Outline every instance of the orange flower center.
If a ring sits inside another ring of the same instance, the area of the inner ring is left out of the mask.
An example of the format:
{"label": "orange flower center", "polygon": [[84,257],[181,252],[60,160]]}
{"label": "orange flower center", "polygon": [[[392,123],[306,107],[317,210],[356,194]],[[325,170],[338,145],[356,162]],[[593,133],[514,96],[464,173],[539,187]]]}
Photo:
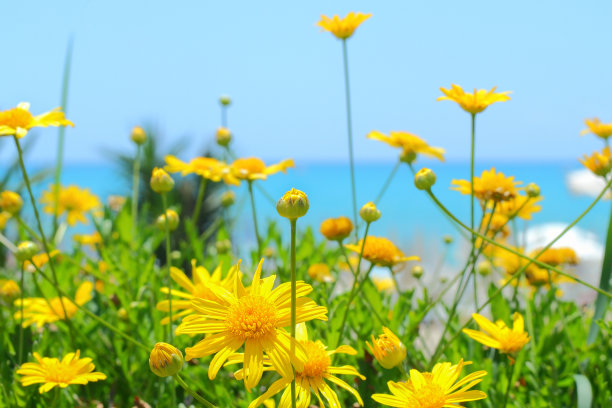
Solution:
{"label": "orange flower center", "polygon": [[441,408],[445,406],[446,400],[446,396],[441,386],[437,384],[433,383],[428,383],[417,391],[414,395],[420,405],[417,405],[421,408]]}
{"label": "orange flower center", "polygon": [[32,114],[28,111],[20,108],[13,108],[8,110],[0,112],[0,126],[4,125],[14,129],[19,128],[26,128],[32,122],[33,118]]}
{"label": "orange flower center", "polygon": [[226,323],[226,329],[233,335],[245,339],[259,339],[269,334],[275,330],[278,321],[276,306],[262,296],[258,295],[246,295],[238,300],[235,304],[231,306]]}
{"label": "orange flower center", "polygon": [[302,342],[308,359],[304,364],[304,368],[302,372],[296,372],[296,376],[307,377],[314,377],[321,378],[331,364],[331,360],[325,349],[321,344],[311,341],[305,341],[307,342]]}
{"label": "orange flower center", "polygon": [[376,345],[380,350],[383,356],[384,356],[388,353],[396,351],[397,349],[394,343],[384,334],[381,334],[378,339],[373,339],[376,344]]}
{"label": "orange flower center", "polygon": [[509,353],[515,352],[521,350],[524,345],[528,342],[528,338],[527,333],[523,332],[516,332],[508,328],[503,329],[499,338],[502,347],[500,349],[502,352]]}

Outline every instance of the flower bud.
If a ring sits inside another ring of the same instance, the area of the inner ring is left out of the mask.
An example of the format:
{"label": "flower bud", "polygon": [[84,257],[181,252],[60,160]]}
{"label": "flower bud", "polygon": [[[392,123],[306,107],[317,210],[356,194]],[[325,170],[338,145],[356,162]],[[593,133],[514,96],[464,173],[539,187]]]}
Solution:
{"label": "flower bud", "polygon": [[386,369],[391,369],[401,364],[406,357],[406,348],[395,334],[387,328],[383,326],[383,334],[377,338],[371,337],[372,342],[371,346],[368,341],[366,343],[371,352],[382,367]]}
{"label": "flower bud", "polygon": [[173,209],[168,209],[165,214],[158,216],[156,220],[155,225],[160,231],[165,231],[166,227],[166,218],[169,231],[174,231],[178,227],[180,219],[178,214]]}
{"label": "flower bud", "polygon": [[21,209],[23,205],[23,201],[21,197],[17,193],[10,191],[3,191],[0,195],[0,208],[5,211],[13,215],[17,214]]}
{"label": "flower bud", "polygon": [[172,190],[174,186],[174,181],[165,170],[156,167],[153,169],[152,176],[150,182],[150,186],[156,193],[163,194],[168,192]]}
{"label": "flower bud", "polygon": [[538,185],[534,183],[529,183],[525,188],[526,193],[528,197],[535,198],[539,196],[540,194],[540,189]]}
{"label": "flower bud", "polygon": [[181,351],[169,343],[157,342],[150,354],[149,363],[151,371],[159,377],[165,377],[175,375],[181,370],[184,360]]}
{"label": "flower bud", "polygon": [[228,207],[234,204],[235,200],[235,193],[231,190],[227,190],[229,191],[224,192],[221,197],[221,203],[223,207]]}
{"label": "flower bud", "polygon": [[365,222],[369,223],[373,222],[377,220],[381,217],[381,212],[377,208],[373,202],[367,202],[360,210],[359,215]]}
{"label": "flower bud", "polygon": [[336,218],[330,218],[323,221],[320,226],[320,231],[323,236],[329,240],[342,240],[349,236],[353,229],[353,224],[349,218],[344,216]]}
{"label": "flower bud", "polygon": [[453,242],[453,238],[452,236],[447,234],[443,236],[443,242],[448,245],[452,244]]}
{"label": "flower bud", "polygon": [[221,95],[219,99],[220,104],[223,106],[229,106],[231,103],[231,98],[227,95]]}
{"label": "flower bud", "polygon": [[326,264],[322,263],[317,263],[313,264],[309,267],[307,272],[311,279],[321,282],[332,282],[335,280],[331,274],[330,269]]}
{"label": "flower bud", "polygon": [[146,133],[142,127],[136,126],[132,129],[131,135],[130,136],[132,141],[138,145],[143,145],[146,141],[147,137]]}
{"label": "flower bud", "polygon": [[227,128],[223,127],[219,127],[217,130],[216,135],[216,141],[218,145],[225,147],[227,147],[230,143],[232,139],[232,135],[231,131]]}
{"label": "flower bud", "polygon": [[448,283],[448,277],[446,276],[441,276],[439,279],[440,283],[445,284],[447,281]]}
{"label": "flower bud", "polygon": [[123,307],[119,309],[117,313],[119,318],[124,321],[128,321],[129,320],[129,316],[128,313],[125,308],[123,308]]}
{"label": "flower bud", "polygon": [[20,293],[20,289],[17,283],[13,280],[6,280],[0,279],[0,298],[7,302],[7,303],[11,303],[14,299],[18,297]]}
{"label": "flower bud", "polygon": [[476,271],[482,276],[487,276],[491,274],[492,270],[492,266],[490,262],[486,260],[483,260],[477,264]]}
{"label": "flower bud", "polygon": [[216,249],[218,254],[224,254],[228,253],[231,249],[232,248],[231,241],[227,239],[222,239],[224,240],[217,241],[215,244]]}
{"label": "flower bud", "polygon": [[415,265],[411,270],[411,271],[412,276],[418,279],[423,275],[423,271],[424,272],[422,267],[418,265]]}
{"label": "flower bud", "polygon": [[294,220],[305,215],[309,208],[309,203],[306,194],[299,190],[292,188],[290,191],[286,192],[282,198],[277,203],[276,208],[278,213],[283,217]]}
{"label": "flower bud", "polygon": [[426,168],[422,168],[416,173],[414,181],[416,187],[421,190],[430,190],[433,185],[435,184],[436,180],[436,176],[434,172],[430,169]]}
{"label": "flower bud", "polygon": [[414,162],[417,156],[415,152],[411,150],[411,151],[404,150],[400,156],[400,161],[405,163],[410,164]]}
{"label": "flower bud", "polygon": [[37,245],[30,241],[24,241],[19,243],[17,247],[16,255],[18,262],[23,262],[30,259],[38,253],[38,249]]}

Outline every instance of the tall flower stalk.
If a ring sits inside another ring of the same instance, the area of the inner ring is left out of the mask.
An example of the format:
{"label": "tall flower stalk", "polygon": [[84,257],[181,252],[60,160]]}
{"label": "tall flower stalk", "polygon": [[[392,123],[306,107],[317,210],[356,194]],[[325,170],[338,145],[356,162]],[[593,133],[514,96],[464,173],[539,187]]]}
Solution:
{"label": "tall flower stalk", "polygon": [[250,180],[246,183],[248,184],[248,188],[250,199],[252,212],[254,228],[255,235],[257,243],[257,259],[261,259],[262,250],[261,246],[262,244],[258,228],[256,209],[255,204],[255,200],[253,190],[253,181]]}

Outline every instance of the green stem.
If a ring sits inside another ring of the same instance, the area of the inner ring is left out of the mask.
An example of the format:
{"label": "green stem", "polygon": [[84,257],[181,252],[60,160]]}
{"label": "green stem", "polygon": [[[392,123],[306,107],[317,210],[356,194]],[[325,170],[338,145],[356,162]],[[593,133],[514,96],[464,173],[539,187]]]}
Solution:
{"label": "green stem", "polygon": [[253,219],[255,233],[257,244],[258,251],[257,252],[258,257],[257,258],[258,260],[261,259],[262,252],[261,243],[261,239],[259,233],[256,213],[255,202],[253,191],[253,181],[248,180],[248,189],[251,203]]}
{"label": "green stem", "polygon": [[507,361],[508,365],[507,373],[508,377],[508,382],[505,393],[504,398],[503,408],[506,408],[510,391],[512,384],[512,378],[514,373],[515,363],[513,364],[509,361]]}
{"label": "green stem", "polygon": [[227,107],[226,105],[222,105],[221,108],[221,126],[225,128],[227,128],[227,122],[228,124],[227,115]]}
{"label": "green stem", "polygon": [[32,238],[39,242],[43,242],[39,236],[36,232],[32,230],[32,228],[28,226],[18,214],[17,215],[16,213],[15,218],[20,226],[25,229]]}
{"label": "green stem", "polygon": [[389,187],[399,168],[402,162],[398,160],[384,184],[375,200],[374,199],[374,204],[377,205],[380,201],[388,188]]}
{"label": "green stem", "polygon": [[20,287],[20,315],[19,336],[18,359],[19,364],[23,364],[23,335],[24,307],[23,303],[24,297],[24,263],[20,262],[21,266]]}
{"label": "green stem", "polygon": [[206,178],[201,178],[197,197],[192,219],[194,227],[196,227],[199,217],[205,193],[207,182]]}
{"label": "green stem", "polygon": [[350,165],[351,183],[352,193],[353,211],[355,230],[355,238],[359,237],[358,230],[357,205],[355,176],[353,147],[352,128],[350,93],[350,88],[347,43],[346,39],[342,39],[343,56],[346,100],[347,120],[348,141],[349,155]]}
{"label": "green stem", "polygon": [[167,203],[167,195],[163,192],[162,197],[163,212],[165,221],[165,240],[166,258],[167,280],[168,291],[169,313],[169,323],[168,327],[169,335],[168,337],[171,344],[173,341],[173,322],[172,303],[171,278],[171,265],[170,242],[170,234],[169,223],[167,213],[168,208]]}
{"label": "green stem", "polygon": [[180,377],[178,373],[173,376],[173,377],[182,388],[188,393],[196,400],[208,408],[216,408],[215,405],[214,405],[202,397],[195,391],[186,384],[184,380]]}
{"label": "green stem", "polygon": [[371,272],[374,266],[373,262],[360,283],[358,280],[358,276],[356,273],[355,278],[349,297],[345,311],[343,316],[342,323],[340,327],[339,336],[335,347],[337,348],[340,344],[343,337],[346,324],[350,307],[353,301],[356,296],[361,290],[363,286],[368,279]]}
{"label": "green stem", "polygon": [[[471,230],[474,230],[475,216],[475,208],[474,185],[474,174],[475,152],[475,127],[476,113],[471,113],[471,143],[470,166],[470,226]],[[471,238],[471,248],[470,259],[473,259],[473,264],[474,266],[477,260],[473,258],[475,250],[475,245],[476,237],[472,231]],[[474,297],[476,308],[477,306],[477,288],[476,277],[474,273],[474,269],[473,267],[468,280],[471,276],[473,278],[474,292]]]}
{"label": "green stem", "polygon": [[[291,337],[295,339],[296,333],[296,279],[296,229],[297,219],[290,219],[291,229],[291,247],[290,251],[291,273]],[[296,408],[297,404],[296,394],[295,369],[294,370],[294,375],[291,384],[291,402],[292,408]],[[295,356],[294,341],[291,344],[291,354]]]}
{"label": "green stem", "polygon": [[140,179],[140,164],[141,146],[137,144],[136,153],[133,165],[133,175],[132,198],[131,206],[132,212],[132,218],[133,232],[134,236],[132,242],[134,250],[135,248],[138,252],[139,245],[138,240],[138,203],[140,194],[140,189],[139,185]]}
{"label": "green stem", "polygon": [[394,282],[396,288],[397,294],[401,296],[401,292],[399,286],[399,282],[398,282],[396,274],[393,271],[391,267],[389,267],[390,273]]}

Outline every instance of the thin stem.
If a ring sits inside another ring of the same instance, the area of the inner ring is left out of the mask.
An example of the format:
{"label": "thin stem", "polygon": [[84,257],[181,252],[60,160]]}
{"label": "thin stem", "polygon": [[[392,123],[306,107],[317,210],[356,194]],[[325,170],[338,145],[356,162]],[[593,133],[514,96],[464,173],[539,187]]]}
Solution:
{"label": "thin stem", "polygon": [[261,240],[258,229],[257,218],[256,214],[255,201],[253,191],[253,181],[248,180],[248,189],[250,197],[252,210],[253,219],[254,227],[258,250],[257,255],[258,255],[257,259],[261,258],[262,251],[261,244]]}
{"label": "thin stem", "polygon": [[[290,219],[291,229],[291,247],[290,251],[291,273],[291,337],[295,339],[296,333],[296,256],[296,229],[297,219]],[[294,370],[294,375],[291,384],[291,400],[292,408],[296,408],[297,404],[296,394],[295,369]],[[291,355],[295,355],[295,343],[291,341]]]}
{"label": "thin stem", "polygon": [[196,400],[208,408],[215,408],[217,407],[205,399],[201,396],[195,391],[186,384],[184,380],[180,377],[178,373],[173,376],[173,377],[182,388],[188,393]]}
{"label": "thin stem", "polygon": [[225,128],[227,128],[228,121],[227,116],[227,110],[228,110],[226,105],[221,105],[221,126]]}
{"label": "thin stem", "polygon": [[[475,209],[474,184],[474,174],[475,152],[475,127],[476,113],[471,113],[471,143],[470,166],[470,226],[471,230],[474,231]],[[471,248],[470,259],[472,259],[475,266],[477,260],[473,258],[475,250],[476,252],[475,246],[476,236],[472,231],[471,237]],[[474,291],[474,300],[477,308],[477,288],[476,277],[473,272],[475,268],[472,268],[472,272],[470,274],[473,279]],[[483,208],[483,216],[485,211]],[[468,276],[469,281],[470,276]]]}
{"label": "thin stem", "polygon": [[514,372],[515,366],[516,364],[509,361],[508,362],[509,365],[507,371],[508,378],[508,382],[505,393],[504,398],[503,408],[506,408],[510,391],[512,383],[512,379]]}
{"label": "thin stem", "polygon": [[399,283],[396,275],[392,269],[393,268],[389,267],[390,273],[393,279],[398,295],[401,296],[401,292],[399,287]]}
{"label": "thin stem", "polygon": [[43,242],[39,236],[36,232],[32,230],[32,228],[28,226],[18,214],[17,215],[16,213],[15,218],[20,226],[24,228],[32,238],[39,242]]}
{"label": "thin stem", "polygon": [[375,200],[374,199],[374,204],[378,204],[387,190],[396,174],[402,162],[398,160],[388,177]]}
{"label": "thin stem", "polygon": [[23,332],[24,310],[24,274],[24,262],[20,262],[21,266],[20,287],[20,313],[19,336],[18,359],[20,365],[23,361]]}
{"label": "thin stem", "polygon": [[207,182],[206,178],[201,178],[197,197],[192,219],[194,226],[196,226],[198,221],[205,193]]}
{"label": "thin stem", "polygon": [[352,193],[353,211],[355,230],[355,238],[359,237],[358,230],[357,206],[355,177],[354,164],[353,144],[352,131],[351,106],[350,99],[350,91],[349,70],[348,61],[347,42],[345,38],[342,41],[345,84],[347,120],[348,142],[350,166],[351,182]]}
{"label": "thin stem", "polygon": [[173,323],[172,302],[171,277],[171,266],[170,243],[170,233],[169,222],[167,214],[167,195],[163,192],[162,197],[163,212],[165,221],[165,240],[166,258],[167,280],[168,291],[169,313],[169,337],[169,342],[172,343],[173,341]]}
{"label": "thin stem", "polygon": [[134,236],[132,241],[134,249],[138,250],[139,247],[138,242],[138,206],[140,187],[139,189],[140,175],[140,165],[141,147],[138,143],[133,165],[133,176],[132,197],[131,208],[133,231]]}

